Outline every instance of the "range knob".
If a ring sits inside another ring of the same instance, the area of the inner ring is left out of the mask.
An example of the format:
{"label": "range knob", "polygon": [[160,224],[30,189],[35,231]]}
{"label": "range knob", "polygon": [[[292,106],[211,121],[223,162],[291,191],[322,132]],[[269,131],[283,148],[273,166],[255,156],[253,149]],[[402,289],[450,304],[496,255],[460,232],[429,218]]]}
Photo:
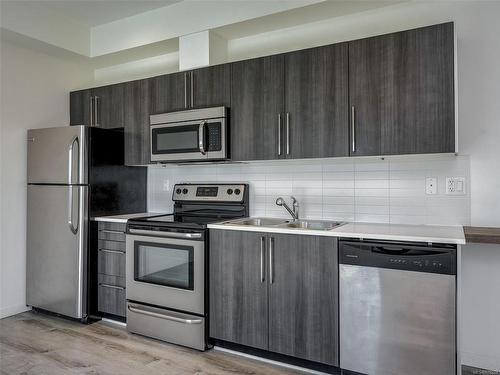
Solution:
{"label": "range knob", "polygon": [[237,189],[234,190],[234,192],[237,196],[238,195],[241,193],[241,190],[237,188]]}
{"label": "range knob", "polygon": [[188,189],[186,188],[185,188],[182,190],[183,194],[187,194],[188,193]]}
{"label": "range knob", "polygon": [[176,194],[181,194],[181,189],[179,188],[176,189]]}
{"label": "range knob", "polygon": [[232,195],[233,193],[233,191],[230,187],[228,190],[227,188],[227,193],[228,195]]}

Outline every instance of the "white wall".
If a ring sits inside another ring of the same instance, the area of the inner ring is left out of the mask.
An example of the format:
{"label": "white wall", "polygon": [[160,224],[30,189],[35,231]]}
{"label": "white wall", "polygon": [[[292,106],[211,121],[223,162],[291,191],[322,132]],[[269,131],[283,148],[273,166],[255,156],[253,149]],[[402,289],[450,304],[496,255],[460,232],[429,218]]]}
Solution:
{"label": "white wall", "polygon": [[69,122],[69,91],[87,84],[93,73],[84,64],[78,63],[72,58],[65,59],[60,56],[56,58],[15,44],[2,38],[0,45],[0,154],[0,318],[25,310],[25,274],[26,201],[26,129],[33,128],[55,126],[66,126]]}

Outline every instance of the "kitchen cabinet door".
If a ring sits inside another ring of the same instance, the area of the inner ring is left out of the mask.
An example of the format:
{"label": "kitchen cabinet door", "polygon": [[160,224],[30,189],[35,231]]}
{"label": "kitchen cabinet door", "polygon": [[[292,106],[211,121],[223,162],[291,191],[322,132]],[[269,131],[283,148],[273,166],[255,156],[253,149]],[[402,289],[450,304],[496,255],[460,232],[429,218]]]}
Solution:
{"label": "kitchen cabinet door", "polygon": [[91,89],[85,89],[87,90],[82,90],[70,92],[70,125],[85,125],[89,126],[91,123],[91,106],[90,102],[91,98]]}
{"label": "kitchen cabinet door", "polygon": [[149,82],[150,98],[151,98],[150,109],[151,114],[155,114],[187,109],[189,106],[189,72],[181,72],[177,73],[169,74],[151,78]]}
{"label": "kitchen cabinet door", "polygon": [[453,23],[448,23],[349,42],[349,87],[351,112],[351,155],[378,155],[455,152],[454,85],[454,46]]}
{"label": "kitchen cabinet door", "polygon": [[124,92],[127,84],[118,84],[94,88],[92,90],[92,95],[94,96],[95,126],[108,129],[113,128],[120,128],[124,127]]}
{"label": "kitchen cabinet door", "polygon": [[265,249],[261,249],[261,245],[265,245],[265,236],[259,233],[227,230],[210,230],[210,285],[209,289],[210,297],[210,337],[262,349],[268,349],[268,307],[267,280],[264,264],[260,262],[265,260]]}
{"label": "kitchen cabinet door", "polygon": [[272,247],[271,274],[269,281],[269,350],[275,352],[330,365],[338,366],[339,355],[338,338],[338,251],[336,238],[319,236],[271,234]]}
{"label": "kitchen cabinet door", "polygon": [[150,99],[149,92],[150,80],[146,79],[126,83],[124,89],[124,121],[125,143],[124,147],[125,151],[125,164],[130,166],[137,165],[144,165],[150,163],[150,147],[149,142],[150,138],[149,125]]}
{"label": "kitchen cabinet door", "polygon": [[282,55],[278,55],[233,63],[232,69],[231,108],[231,159],[240,161],[251,160],[271,160],[283,157],[283,142],[279,143],[283,138],[283,121],[282,114],[284,110],[284,59]]}
{"label": "kitchen cabinet door", "polygon": [[348,122],[349,118],[348,101],[348,43],[341,43],[332,45],[299,51],[285,54],[285,129],[284,133],[285,141],[284,151],[287,158],[316,158],[340,156],[348,156]]}
{"label": "kitchen cabinet door", "polygon": [[190,99],[191,107],[196,108],[200,107],[221,106],[230,107],[231,101],[230,91],[231,89],[231,64],[222,64],[214,66],[193,70],[190,74],[190,86],[188,90],[190,94]]}

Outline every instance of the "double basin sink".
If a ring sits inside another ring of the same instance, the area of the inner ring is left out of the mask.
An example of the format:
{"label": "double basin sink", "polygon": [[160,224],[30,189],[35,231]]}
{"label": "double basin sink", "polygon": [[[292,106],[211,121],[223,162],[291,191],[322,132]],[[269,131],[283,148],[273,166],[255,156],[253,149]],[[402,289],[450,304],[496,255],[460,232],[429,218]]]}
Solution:
{"label": "double basin sink", "polygon": [[296,220],[296,221],[284,219],[270,218],[246,218],[223,223],[225,225],[252,226],[257,227],[270,227],[290,229],[297,229],[320,230],[327,231],[335,228],[344,224],[344,223],[335,221],[311,220]]}

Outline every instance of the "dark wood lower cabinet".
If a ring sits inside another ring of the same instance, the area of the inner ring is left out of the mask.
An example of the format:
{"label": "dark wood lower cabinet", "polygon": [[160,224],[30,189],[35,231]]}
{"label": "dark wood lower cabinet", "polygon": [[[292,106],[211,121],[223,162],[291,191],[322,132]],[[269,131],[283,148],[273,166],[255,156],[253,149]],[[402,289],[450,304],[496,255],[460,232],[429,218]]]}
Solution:
{"label": "dark wood lower cabinet", "polygon": [[337,238],[303,235],[290,235],[272,234],[273,254],[272,258],[273,278],[269,283],[269,350],[275,352],[312,361],[338,366],[339,361],[338,332],[338,261]]}
{"label": "dark wood lower cabinet", "polygon": [[226,230],[210,230],[210,337],[230,342],[333,366],[338,366],[338,264],[337,239],[329,237],[271,234]]}
{"label": "dark wood lower cabinet", "polygon": [[125,251],[125,234],[126,224],[110,222],[99,222],[98,225],[97,274],[97,300],[98,310],[100,314],[109,314],[123,318],[126,316],[126,298],[125,279],[126,275],[125,260],[126,256]]}
{"label": "dark wood lower cabinet", "polygon": [[239,231],[210,230],[210,337],[262,349],[268,349],[267,288],[267,282],[261,280],[261,253],[260,248],[261,238],[265,238],[263,234]]}

